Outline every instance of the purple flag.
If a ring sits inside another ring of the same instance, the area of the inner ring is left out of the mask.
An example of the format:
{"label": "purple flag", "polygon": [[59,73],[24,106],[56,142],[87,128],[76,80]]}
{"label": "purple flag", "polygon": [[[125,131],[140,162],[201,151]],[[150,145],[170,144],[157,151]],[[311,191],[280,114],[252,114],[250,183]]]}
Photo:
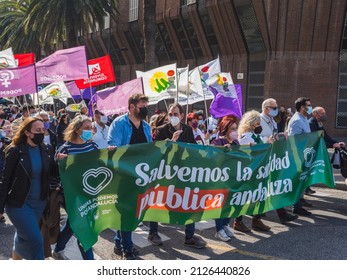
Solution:
{"label": "purple flag", "polygon": [[29,66],[18,68],[10,68],[0,69],[0,96],[3,97],[18,96],[28,94],[32,94],[37,92],[36,85],[35,72],[35,68],[34,64]]}
{"label": "purple flag", "polygon": [[79,89],[74,81],[70,81],[72,82],[65,83],[66,86],[68,90],[73,98],[76,96],[78,96],[81,100],[81,94]]}
{"label": "purple flag", "polygon": [[97,108],[103,113],[108,116],[108,115],[119,114],[124,113],[128,111],[128,99],[132,94],[139,93],[143,94],[142,79],[138,78],[139,79],[134,79],[125,83],[121,85],[109,88],[96,92],[97,100]]}
{"label": "purple flag", "polygon": [[90,88],[92,89],[88,88],[81,90],[80,91],[83,98],[83,99],[87,99],[90,100],[93,95],[94,95],[96,91],[96,87],[95,87]]}
{"label": "purple flag", "polygon": [[242,89],[240,84],[228,84],[228,90],[224,90],[222,93],[217,91],[214,87],[209,87],[215,96],[210,106],[210,114],[215,118],[221,118],[228,115],[233,115],[241,119],[243,113],[242,112]]}
{"label": "purple flag", "polygon": [[89,117],[93,117],[93,106],[96,102],[96,94],[94,94],[90,100],[88,104],[88,115]]}
{"label": "purple flag", "polygon": [[85,46],[76,47],[67,49],[59,50],[45,58],[36,63],[36,68],[37,80],[39,84],[48,84],[53,82],[64,81],[68,81],[88,78],[88,70],[86,54],[85,50]]}

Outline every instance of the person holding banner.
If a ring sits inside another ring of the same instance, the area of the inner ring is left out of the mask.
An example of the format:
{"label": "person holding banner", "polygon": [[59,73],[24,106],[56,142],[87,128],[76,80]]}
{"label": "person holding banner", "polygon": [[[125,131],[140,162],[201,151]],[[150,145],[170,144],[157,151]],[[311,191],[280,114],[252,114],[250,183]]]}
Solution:
{"label": "person holding banner", "polygon": [[[184,111],[182,107],[179,103],[170,104],[168,113],[169,117],[169,123],[163,125],[157,128],[157,132],[154,141],[167,140],[183,142],[192,143],[196,144],[194,137],[193,132],[191,127],[182,123],[184,116]],[[191,223],[186,225],[185,234],[185,240],[184,245],[200,249],[204,248],[206,246],[206,242],[200,237],[195,235],[195,223]],[[150,222],[150,228],[149,232],[148,239],[152,244],[158,246],[162,245],[162,240],[158,233],[158,222]]]}
{"label": "person holding banner", "polygon": [[[219,138],[212,141],[211,145],[222,146],[230,148],[230,146],[235,145],[239,145],[237,127],[239,120],[235,117],[231,115],[223,117],[218,126]],[[215,219],[216,231],[215,237],[220,240],[225,241],[229,241],[235,235],[229,225],[231,218],[218,218],[220,219]]]}
{"label": "person holding banner", "polygon": [[[253,146],[254,145],[263,143],[260,135],[262,131],[261,120],[261,116],[259,112],[253,110],[245,113],[242,117],[239,126],[238,130],[239,140],[240,145],[249,145]],[[261,214],[253,216],[252,221],[252,228],[256,230],[265,231],[270,231],[271,228],[263,223],[261,219]],[[251,229],[244,225],[242,221],[242,216],[235,219],[233,229],[243,232],[250,232]]]}
{"label": "person holding banner", "polygon": [[14,244],[12,256],[13,260],[19,260],[23,258],[29,260],[44,260],[44,245],[38,222],[46,205],[49,193],[50,181],[50,176],[59,174],[58,173],[51,146],[43,143],[44,135],[44,126],[42,119],[34,117],[27,117],[23,122],[14,137],[12,142],[5,150],[6,156],[2,181],[0,188],[0,217],[3,215],[5,206],[7,215],[15,227]]}
{"label": "person holding banner", "polygon": [[[108,139],[109,150],[113,150],[118,147],[126,145],[133,144],[152,142],[152,137],[150,125],[145,120],[148,114],[148,97],[143,94],[132,94],[128,100],[128,113],[118,117],[112,122],[109,130]],[[117,255],[122,255],[123,259],[128,260],[132,260],[136,259],[139,253],[133,246],[132,237],[132,231],[123,231],[117,230],[115,240],[114,253]],[[123,192],[127,192],[126,187]],[[122,194],[119,194],[120,200]]]}
{"label": "person holding banner", "polygon": [[[299,97],[295,102],[296,113],[292,116],[288,124],[288,135],[297,135],[311,132],[310,126],[307,118],[312,114],[312,108],[310,99],[305,97]],[[312,213],[303,208],[303,205],[308,206],[312,206],[312,204],[305,200],[302,195],[298,202],[293,205],[293,213],[304,216],[310,216]]]}
{"label": "person holding banner", "polygon": [[[279,134],[277,124],[274,119],[278,114],[278,107],[277,102],[274,98],[269,98],[264,100],[262,104],[261,123],[262,130],[261,135],[263,141],[266,142],[270,139],[274,141],[279,139]],[[276,210],[281,223],[284,224],[296,220],[299,216],[288,213],[285,208],[281,208]],[[281,135],[285,135],[282,132]]]}
{"label": "person holding banner", "polygon": [[[89,117],[82,115],[77,115],[67,127],[64,133],[64,140],[66,141],[58,150],[56,154],[56,159],[60,160],[67,157],[69,155],[88,152],[90,151],[97,150],[98,146],[91,140],[93,135],[92,128],[92,122]],[[58,237],[57,243],[52,253],[53,258],[58,259],[66,259],[64,252],[66,245],[72,236],[73,232],[71,228],[69,222],[68,218],[66,222]],[[91,248],[86,251],[85,252],[79,241],[78,242],[78,246],[82,256],[84,260],[94,260],[94,256],[92,248]]]}

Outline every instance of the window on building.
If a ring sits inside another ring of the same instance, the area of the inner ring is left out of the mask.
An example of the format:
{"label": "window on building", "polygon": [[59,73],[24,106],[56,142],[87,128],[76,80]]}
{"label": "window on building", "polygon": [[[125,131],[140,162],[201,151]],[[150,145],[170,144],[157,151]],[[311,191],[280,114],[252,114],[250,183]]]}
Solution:
{"label": "window on building", "polygon": [[182,12],[183,22],[184,26],[186,30],[186,34],[189,34],[188,39],[193,50],[194,56],[197,57],[201,57],[204,55],[200,46],[199,40],[194,28],[194,26],[191,19],[188,15],[189,14],[183,14]]}
{"label": "window on building", "polygon": [[183,51],[186,60],[187,59],[193,59],[193,54],[190,48],[190,46],[185,34],[183,25],[181,23],[179,19],[175,19],[173,20],[172,21],[174,28],[175,26],[175,31],[181,47]]}
{"label": "window on building", "polygon": [[158,26],[159,36],[160,36],[163,43],[164,44],[170,60],[172,61],[177,60],[177,58],[172,42],[168,32],[167,31],[163,23],[160,23],[156,26]]}
{"label": "window on building", "polygon": [[127,39],[129,45],[132,53],[135,59],[137,64],[139,64],[143,63],[143,60],[140,54],[139,50],[136,45],[135,41],[131,32],[129,31],[125,31],[124,34]]}
{"label": "window on building", "polygon": [[207,10],[205,6],[203,5],[199,5],[199,9],[198,9],[201,21],[207,40],[212,52],[213,56],[215,57],[219,55],[220,51],[215,33]]}
{"label": "window on building", "polygon": [[137,0],[129,0],[129,22],[136,21],[138,20],[138,11],[139,1]]}
{"label": "window on building", "polygon": [[347,12],[345,18],[344,30],[341,45],[339,60],[339,72],[338,87],[337,100],[336,123],[336,128],[347,128]]}
{"label": "window on building", "polygon": [[233,0],[234,5],[246,43],[249,54],[248,73],[248,84],[246,104],[247,110],[254,109],[261,110],[261,105],[264,98],[264,93],[265,61],[265,46],[255,13],[253,5],[251,0]]}
{"label": "window on building", "polygon": [[98,57],[105,55],[104,52],[104,51],[101,45],[101,42],[99,41],[100,37],[97,36],[95,32],[93,33],[92,34],[92,40],[95,47],[97,51]]}

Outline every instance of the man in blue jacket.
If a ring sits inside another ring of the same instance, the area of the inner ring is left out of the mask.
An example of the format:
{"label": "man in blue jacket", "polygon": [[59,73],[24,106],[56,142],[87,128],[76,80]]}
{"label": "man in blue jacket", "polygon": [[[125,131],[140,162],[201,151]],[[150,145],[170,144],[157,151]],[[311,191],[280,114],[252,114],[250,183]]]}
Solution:
{"label": "man in blue jacket", "polygon": [[[128,100],[128,113],[120,116],[115,119],[110,126],[108,137],[108,145],[110,150],[111,150],[124,145],[152,142],[152,138],[150,125],[145,120],[148,114],[148,97],[142,94],[133,94]],[[118,230],[116,234],[114,252],[123,255],[123,259],[130,260],[136,259],[138,252],[133,246],[132,237],[132,232]]]}

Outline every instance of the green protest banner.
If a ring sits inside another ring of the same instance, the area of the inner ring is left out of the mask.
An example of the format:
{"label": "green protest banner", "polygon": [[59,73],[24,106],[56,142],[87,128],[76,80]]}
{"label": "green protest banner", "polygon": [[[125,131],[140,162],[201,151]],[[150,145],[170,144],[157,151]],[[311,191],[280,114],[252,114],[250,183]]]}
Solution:
{"label": "green protest banner", "polygon": [[134,230],[140,221],[154,221],[173,224],[184,224],[223,217],[236,217],[240,215],[254,215],[294,204],[308,185],[323,184],[329,187],[335,187],[330,161],[324,141],[318,132],[308,134],[295,136],[277,141],[273,144],[260,144],[253,146],[236,146],[229,149],[168,141],[122,146],[111,152],[105,149],[82,154],[72,155],[60,161],[60,172],[65,194],[67,210],[71,227],[85,249],[90,248],[97,240],[99,233],[108,227],[129,231]]}

